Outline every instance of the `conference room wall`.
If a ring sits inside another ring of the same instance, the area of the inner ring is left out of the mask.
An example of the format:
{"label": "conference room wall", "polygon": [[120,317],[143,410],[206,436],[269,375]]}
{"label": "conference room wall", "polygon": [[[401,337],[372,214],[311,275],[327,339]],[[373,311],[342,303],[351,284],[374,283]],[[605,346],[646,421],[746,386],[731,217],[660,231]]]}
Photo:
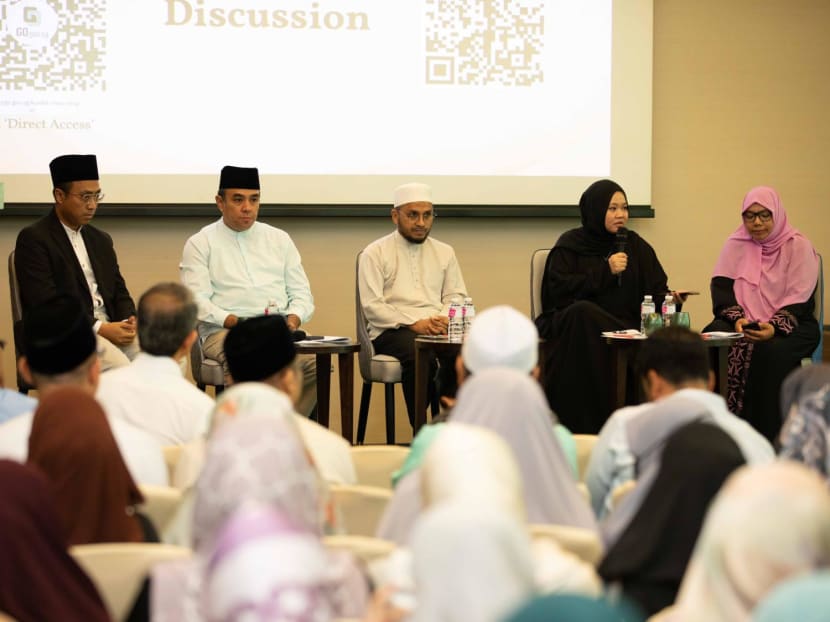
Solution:
{"label": "conference room wall", "polygon": [[[830,121],[830,83],[826,79],[826,59],[830,57],[830,4],[824,0],[752,0],[714,1],[657,0],[654,15],[654,102],[653,203],[657,218],[632,220],[631,226],[654,245],[673,286],[702,291],[687,304],[694,327],[701,328],[710,318],[709,278],[723,241],[739,222],[739,206],[744,194],[752,185],[771,184],[780,191],[791,222],[806,234],[826,259],[830,259],[830,228],[823,189],[830,171]],[[438,218],[433,236],[455,246],[469,290],[479,310],[503,302],[529,312],[529,262],[532,249],[551,246],[563,231],[579,224],[575,219],[444,219]],[[354,262],[357,252],[369,242],[393,229],[387,219],[288,218],[266,220],[289,231],[299,248],[312,285],[318,312],[308,327],[316,333],[354,335]],[[176,279],[182,243],[210,218],[98,218],[95,223],[112,234],[129,287],[135,297],[158,280]],[[0,255],[5,259],[13,247],[16,233],[33,218],[0,218]],[[375,387],[367,442],[383,442],[382,391]],[[2,278],[0,290],[0,337],[11,337],[7,280]],[[402,398],[397,389],[398,442],[411,439]],[[13,355],[8,347],[3,357],[7,386],[14,384]],[[336,373],[332,384],[332,413],[339,412]],[[360,385],[355,381],[355,420]],[[331,426],[339,430],[339,418],[334,415]]]}

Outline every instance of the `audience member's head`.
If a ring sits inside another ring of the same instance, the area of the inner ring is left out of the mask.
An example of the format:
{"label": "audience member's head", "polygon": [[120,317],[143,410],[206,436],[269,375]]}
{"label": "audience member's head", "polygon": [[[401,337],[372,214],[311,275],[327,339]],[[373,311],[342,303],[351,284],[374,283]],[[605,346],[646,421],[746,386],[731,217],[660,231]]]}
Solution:
{"label": "audience member's head", "polygon": [[224,343],[224,349],[229,371],[235,383],[244,382],[264,382],[288,394],[295,403],[299,397],[302,385],[301,371],[295,366],[296,350],[290,330],[284,318],[280,315],[268,315],[251,318],[237,324],[229,330]]}
{"label": "audience member's head", "polygon": [[753,622],[830,622],[830,571],[825,570],[815,573],[809,573],[781,583],[763,599],[753,613]]}
{"label": "audience member's head", "polygon": [[39,468],[50,480],[58,502],[58,511],[70,544],[143,541],[142,527],[134,515],[135,507],[144,500],[127,468],[103,410],[93,397],[78,387],[57,387],[41,399],[34,415],[28,446],[28,462]]}
{"label": "audience member's head", "polygon": [[285,393],[267,384],[255,382],[245,382],[234,385],[217,397],[214,409],[211,417],[210,430],[211,435],[225,424],[235,420],[254,416],[271,417],[285,419],[289,425],[294,425],[293,412],[293,404]]}
{"label": "audience member's head", "polygon": [[267,505],[245,504],[232,515],[221,531],[209,562],[205,588],[205,609],[209,620],[234,620],[241,611],[267,611],[271,620],[330,620],[336,617],[334,606],[330,599],[330,560],[322,543],[318,538]]}
{"label": "audience member's head", "polygon": [[789,410],[780,433],[780,457],[799,462],[812,469],[830,484],[830,448],[827,444],[830,440],[830,378],[827,383],[816,390],[801,397]]}
{"label": "audience member's head", "polygon": [[41,395],[54,386],[61,385],[77,386],[94,395],[101,369],[96,349],[96,339],[80,300],[64,294],[26,310],[23,320],[22,350],[23,354],[19,363],[21,373],[25,381],[36,387]]}
{"label": "audience member's head", "polygon": [[539,337],[537,328],[530,319],[512,307],[505,305],[499,305],[485,310],[477,315],[463,344],[460,359],[457,363],[456,369],[460,384],[466,376],[493,367],[505,367],[529,374],[538,375],[538,351]]}
{"label": "audience member's head", "polygon": [[603,598],[597,599],[575,594],[557,593],[535,597],[512,615],[504,622],[552,622],[557,621],[578,622],[641,622],[645,620],[644,616],[626,602],[618,603],[611,603]]}
{"label": "audience member's head", "polygon": [[531,547],[527,528],[512,515],[492,508],[449,503],[430,508],[419,518],[412,535],[411,543],[417,599],[417,606],[412,617],[413,622],[456,621],[498,622],[532,595],[534,589]]}
{"label": "audience member's head", "polygon": [[671,435],[662,449],[659,471],[629,524],[608,551],[598,570],[607,583],[619,585],[624,593],[641,606],[646,614],[653,615],[673,603],[710,504],[729,475],[746,462],[736,442],[725,432],[713,424],[695,421],[680,428]]}
{"label": "audience member's head", "polygon": [[801,574],[830,567],[830,493],[820,477],[801,465],[787,461],[778,461],[765,465],[739,468],[727,481],[710,508],[682,585],[676,605],[677,621],[731,622],[749,619],[753,609],[777,584]]}
{"label": "audience member's head", "polygon": [[804,397],[817,391],[830,384],[830,365],[825,363],[797,367],[789,374],[782,383],[780,393],[780,402],[782,419],[786,419],[792,408],[797,405]]}
{"label": "audience member's head", "polygon": [[190,290],[178,283],[169,282],[155,285],[145,292],[139,300],[137,315],[137,330],[139,342],[142,350],[150,355],[171,357],[178,359],[187,355],[197,336],[195,331],[198,309]]}
{"label": "audience member's head", "polygon": [[443,503],[465,503],[471,506],[499,508],[513,515],[520,521],[526,521],[522,481],[512,450],[502,438],[486,428],[460,423],[449,423],[442,430],[425,455],[421,475],[422,496],[427,507]]}
{"label": "audience member's head", "polygon": [[693,388],[712,389],[714,385],[714,377],[710,370],[707,350],[699,334],[683,327],[672,326],[657,330],[647,339],[641,343],[637,358],[637,366],[649,400],[656,400],[682,388]]}
{"label": "audience member's head", "polygon": [[10,615],[16,620],[65,620],[70,622],[109,621],[110,617],[94,585],[67,551],[67,539],[49,482],[37,469],[8,460],[0,460],[0,552],[0,611]]}

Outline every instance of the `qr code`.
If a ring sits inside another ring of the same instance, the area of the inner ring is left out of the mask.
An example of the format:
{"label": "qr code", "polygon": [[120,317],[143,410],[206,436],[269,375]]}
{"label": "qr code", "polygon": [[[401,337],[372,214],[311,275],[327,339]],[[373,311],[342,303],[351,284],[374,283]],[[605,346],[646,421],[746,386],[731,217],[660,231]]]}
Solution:
{"label": "qr code", "polygon": [[0,90],[69,91],[105,91],[106,26],[106,0],[0,0]]}
{"label": "qr code", "polygon": [[544,0],[426,0],[426,80],[428,84],[531,86],[544,81],[541,57],[544,44]]}

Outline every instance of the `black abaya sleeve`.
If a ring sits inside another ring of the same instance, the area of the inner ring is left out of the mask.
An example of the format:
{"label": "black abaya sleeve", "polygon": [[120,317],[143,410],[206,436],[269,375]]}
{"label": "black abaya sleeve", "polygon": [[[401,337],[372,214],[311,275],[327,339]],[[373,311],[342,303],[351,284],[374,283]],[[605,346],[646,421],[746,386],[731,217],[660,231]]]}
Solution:
{"label": "black abaya sleeve", "polygon": [[710,289],[713,307],[713,314],[715,318],[727,320],[734,323],[734,314],[730,312],[727,317],[727,312],[739,306],[734,293],[734,280],[727,277],[717,276],[712,278],[710,285]]}
{"label": "black abaya sleeve", "polygon": [[[550,253],[547,260],[542,285],[542,305],[545,312],[564,309],[576,301],[593,297],[596,293],[610,286],[613,278],[608,263],[600,258],[591,258],[581,257],[572,250],[556,247]],[[593,260],[586,266],[587,260]]]}

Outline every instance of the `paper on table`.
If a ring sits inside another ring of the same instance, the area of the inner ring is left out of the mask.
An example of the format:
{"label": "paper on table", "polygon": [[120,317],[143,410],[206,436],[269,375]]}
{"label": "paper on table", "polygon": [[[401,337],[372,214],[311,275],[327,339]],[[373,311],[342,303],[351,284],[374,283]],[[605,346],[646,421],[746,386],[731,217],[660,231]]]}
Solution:
{"label": "paper on table", "polygon": [[712,331],[710,332],[702,333],[701,336],[704,339],[736,339],[744,337],[743,333],[722,331]]}
{"label": "paper on table", "polygon": [[627,330],[613,331],[607,331],[601,333],[603,337],[611,338],[616,339],[646,339],[646,336],[639,331],[634,329],[625,329]]}
{"label": "paper on table", "polygon": [[321,336],[319,337],[311,336],[297,343],[309,343],[332,342],[346,342],[350,341],[350,337],[340,336]]}

